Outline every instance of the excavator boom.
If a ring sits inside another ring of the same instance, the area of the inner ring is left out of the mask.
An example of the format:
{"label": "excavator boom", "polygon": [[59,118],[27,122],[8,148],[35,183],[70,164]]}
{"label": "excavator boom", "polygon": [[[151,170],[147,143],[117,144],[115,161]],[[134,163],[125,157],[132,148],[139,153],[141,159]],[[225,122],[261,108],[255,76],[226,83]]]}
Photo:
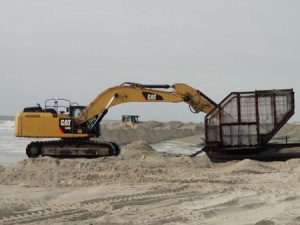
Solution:
{"label": "excavator boom", "polygon": [[[170,102],[175,103],[184,102],[188,104],[196,113],[200,112],[209,113],[217,105],[213,101],[199,91],[191,87],[186,84],[180,83],[176,83],[171,86],[169,85],[146,85],[134,83],[124,83],[124,84],[110,88],[101,93],[80,113],[76,119],[77,123],[81,124],[85,122],[98,115],[100,117],[104,110],[119,104],[122,104],[128,102]],[[166,89],[169,91],[163,90],[157,90],[160,89]]]}

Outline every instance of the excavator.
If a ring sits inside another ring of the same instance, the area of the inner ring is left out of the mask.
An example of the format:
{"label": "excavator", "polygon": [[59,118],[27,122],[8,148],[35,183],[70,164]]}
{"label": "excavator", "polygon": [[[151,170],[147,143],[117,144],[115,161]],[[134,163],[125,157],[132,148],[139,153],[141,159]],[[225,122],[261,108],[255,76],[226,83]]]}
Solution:
{"label": "excavator", "polygon": [[131,127],[137,124],[139,124],[139,118],[138,120],[139,116],[137,115],[122,115],[122,122],[121,124],[126,126],[130,126]]}
{"label": "excavator", "polygon": [[[44,109],[39,105],[32,107],[27,107],[21,112],[16,115],[15,122],[15,136],[19,137],[36,138],[43,138],[38,141],[32,141],[26,148],[26,153],[28,157],[33,158],[40,156],[65,157],[88,157],[111,156],[117,156],[120,152],[120,148],[116,143],[110,142],[102,142],[92,138],[100,137],[100,123],[110,108],[116,105],[131,102],[163,102],[178,103],[183,102],[188,104],[190,109],[194,113],[203,112],[207,114],[213,110],[217,104],[198,90],[184,83],[176,83],[172,85],[140,84],[138,83],[126,82],[120,85],[108,88],[101,93],[90,103],[86,106],[82,106],[65,99],[52,99],[46,100]],[[60,102],[65,102],[65,105],[61,105]]]}

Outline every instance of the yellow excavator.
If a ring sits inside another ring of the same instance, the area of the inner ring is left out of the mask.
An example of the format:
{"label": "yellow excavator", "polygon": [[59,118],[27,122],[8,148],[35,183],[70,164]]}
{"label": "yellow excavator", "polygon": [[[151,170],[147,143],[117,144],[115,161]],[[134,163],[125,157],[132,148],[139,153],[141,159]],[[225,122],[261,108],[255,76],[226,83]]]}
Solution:
{"label": "yellow excavator", "polygon": [[[15,135],[18,137],[43,138],[47,138],[47,140],[35,141],[30,143],[26,149],[26,154],[30,157],[46,156],[63,157],[85,157],[114,156],[118,155],[120,151],[119,147],[116,143],[110,142],[101,142],[91,138],[100,137],[100,126],[99,124],[107,113],[109,108],[122,103],[131,102],[170,102],[175,103],[184,102],[188,104],[192,112],[196,113],[203,112],[207,114],[216,107],[216,103],[198,90],[193,88],[186,84],[182,83],[176,83],[172,85],[149,85],[127,82],[120,85],[113,87],[107,89],[101,93],[87,106],[82,106],[65,99],[50,99],[45,101],[45,106],[43,109],[38,103],[38,106],[24,108],[23,112],[17,114],[15,121]],[[49,138],[60,138],[57,140],[49,140]]]}

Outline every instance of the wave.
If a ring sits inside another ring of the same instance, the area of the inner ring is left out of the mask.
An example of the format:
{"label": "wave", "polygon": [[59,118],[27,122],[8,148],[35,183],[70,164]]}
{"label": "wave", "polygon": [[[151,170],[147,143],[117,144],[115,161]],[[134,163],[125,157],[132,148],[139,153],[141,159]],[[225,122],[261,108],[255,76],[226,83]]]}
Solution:
{"label": "wave", "polygon": [[0,120],[0,129],[13,129],[15,125],[15,121],[7,120]]}

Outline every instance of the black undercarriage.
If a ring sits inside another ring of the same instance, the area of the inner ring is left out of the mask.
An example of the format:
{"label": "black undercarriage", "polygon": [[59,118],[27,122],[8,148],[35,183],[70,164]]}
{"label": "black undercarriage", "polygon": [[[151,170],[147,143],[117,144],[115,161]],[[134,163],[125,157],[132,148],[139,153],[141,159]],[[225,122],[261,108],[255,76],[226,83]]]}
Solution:
{"label": "black undercarriage", "polygon": [[93,157],[110,156],[115,156],[119,155],[120,151],[119,147],[116,143],[110,142],[100,142],[88,139],[60,139],[62,140],[48,141],[40,141],[32,142],[28,145],[26,149],[26,153],[28,157],[33,158],[40,156],[63,157],[67,158],[74,157],[87,157],[89,158]]}

